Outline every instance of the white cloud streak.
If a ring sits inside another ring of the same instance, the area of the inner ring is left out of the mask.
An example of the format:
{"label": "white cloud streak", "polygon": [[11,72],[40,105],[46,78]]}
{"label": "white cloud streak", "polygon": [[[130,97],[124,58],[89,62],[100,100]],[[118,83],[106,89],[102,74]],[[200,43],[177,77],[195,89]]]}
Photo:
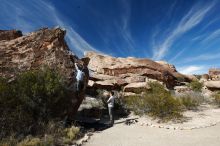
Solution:
{"label": "white cloud streak", "polygon": [[132,53],[135,49],[135,42],[133,40],[129,26],[131,11],[131,6],[129,1],[127,0],[122,0],[121,2],[123,14],[122,12],[121,20],[120,18],[121,22],[120,23],[116,23],[115,25],[120,35],[126,43],[126,45],[129,47],[127,48],[126,48],[130,55],[132,55]]}
{"label": "white cloud streak", "polygon": [[190,57],[183,60],[184,63],[192,62],[199,61],[205,61],[209,60],[220,59],[220,53],[217,53],[213,54],[204,54],[197,56]]}
{"label": "white cloud streak", "polygon": [[174,57],[169,60],[169,62],[173,62],[174,61],[179,57],[182,55],[185,50],[184,48],[183,50],[179,51]]}
{"label": "white cloud streak", "polygon": [[[33,1],[25,1],[29,5],[25,4],[24,6],[24,1],[20,2],[16,1],[9,0],[1,2],[0,8],[2,8],[1,12],[5,17],[7,19],[12,20],[7,22],[8,26],[17,29],[19,29],[26,33],[35,30],[36,28],[43,27],[47,27],[48,24],[52,26],[56,26],[57,25],[62,27],[66,29],[67,31],[66,40],[70,43],[70,47],[78,53],[77,55],[78,55],[82,56],[85,51],[93,51],[100,52],[89,44],[83,37],[72,28],[70,24],[68,24],[68,21],[63,19],[53,5],[43,0]],[[9,11],[9,9],[11,10],[13,11]],[[0,17],[2,17],[1,14]]]}
{"label": "white cloud streak", "polygon": [[153,59],[154,59],[158,60],[163,58],[167,53],[172,46],[175,41],[181,36],[185,33],[190,30],[201,22],[214,5],[214,2],[202,7],[196,6],[192,7],[192,8],[181,20],[176,27],[177,28],[174,28],[172,32],[167,35],[166,39],[165,39],[160,43],[159,43],[154,46],[153,47]]}
{"label": "white cloud streak", "polygon": [[193,66],[189,66],[181,67],[179,68],[178,71],[183,74],[202,74],[207,72],[207,67],[203,66],[198,66],[194,65],[196,66],[191,65]]}
{"label": "white cloud streak", "polygon": [[218,29],[216,30],[210,34],[209,35],[209,36],[202,40],[202,43],[207,43],[207,42],[215,40],[217,38],[219,38],[220,34],[220,29]]}

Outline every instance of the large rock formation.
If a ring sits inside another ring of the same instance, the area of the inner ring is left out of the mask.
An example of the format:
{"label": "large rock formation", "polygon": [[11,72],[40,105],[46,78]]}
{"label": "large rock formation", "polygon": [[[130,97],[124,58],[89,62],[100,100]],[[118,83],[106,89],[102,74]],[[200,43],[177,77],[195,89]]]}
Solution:
{"label": "large rock formation", "polygon": [[[80,59],[76,56],[71,53],[64,39],[65,31],[59,28],[52,29],[44,28],[37,31],[24,36],[23,37],[21,31],[14,31],[16,30],[8,31],[0,31],[0,76],[12,79],[18,74],[25,71],[29,70],[38,69],[47,66],[51,68],[55,68],[66,77],[67,81],[72,79],[74,84],[75,78],[73,76],[76,71],[74,66],[74,62],[79,61],[80,63]],[[73,103],[73,108],[72,115],[75,114],[83,99],[83,91],[80,97],[73,97],[75,103]],[[88,64],[89,59],[84,57],[81,62]]]}
{"label": "large rock formation", "polygon": [[209,69],[209,76],[211,80],[220,80],[220,68],[213,68]]}
{"label": "large rock formation", "polygon": [[10,40],[15,39],[22,36],[22,32],[18,30],[0,30],[0,41],[5,40]]}
{"label": "large rock formation", "polygon": [[220,81],[207,81],[205,82],[204,83],[204,84],[208,89],[213,90],[220,90]]}
{"label": "large rock formation", "polygon": [[136,90],[135,87],[132,89],[133,86],[140,85],[141,87],[146,86],[145,82],[146,82],[150,79],[154,79],[158,81],[162,82],[169,88],[174,87],[177,83],[179,78],[184,81],[189,81],[189,78],[177,72],[174,66],[169,64],[165,62],[156,62],[149,59],[141,59],[129,57],[127,58],[115,58],[110,56],[94,53],[96,52],[88,52],[84,55],[90,59],[89,69],[91,70],[91,75],[90,80],[93,80],[92,84],[93,88],[114,89],[123,89],[129,92]]}

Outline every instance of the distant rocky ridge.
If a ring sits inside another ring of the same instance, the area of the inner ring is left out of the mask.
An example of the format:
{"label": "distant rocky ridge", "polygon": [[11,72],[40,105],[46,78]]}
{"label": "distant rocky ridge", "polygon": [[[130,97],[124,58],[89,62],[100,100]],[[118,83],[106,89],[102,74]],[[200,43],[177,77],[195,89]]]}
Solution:
{"label": "distant rocky ridge", "polygon": [[[21,31],[11,30],[6,31],[2,30],[0,32],[0,76],[5,77],[11,80],[18,74],[25,71],[30,70],[39,69],[45,66],[56,69],[66,77],[68,83],[70,78],[73,78],[73,81],[75,81],[74,75],[76,71],[74,63],[81,60],[77,56],[72,54],[69,49],[64,39],[65,31],[60,28],[48,29],[49,28],[44,28],[34,32],[33,32],[23,36]],[[73,112],[72,110],[73,115],[76,113],[84,97],[84,93],[82,93],[80,97],[75,96],[73,90]],[[90,59],[87,58],[83,58],[80,62],[84,61],[87,65]]]}

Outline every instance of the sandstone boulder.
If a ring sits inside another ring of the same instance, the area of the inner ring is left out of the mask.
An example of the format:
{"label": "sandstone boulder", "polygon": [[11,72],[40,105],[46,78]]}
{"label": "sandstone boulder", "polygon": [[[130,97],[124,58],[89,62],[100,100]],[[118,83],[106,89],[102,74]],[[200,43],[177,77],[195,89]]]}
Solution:
{"label": "sandstone boulder", "polygon": [[141,82],[145,82],[145,78],[147,77],[135,75],[133,76],[132,76],[125,78],[125,82],[130,83]]}
{"label": "sandstone boulder", "polygon": [[192,81],[198,81],[198,78],[194,75],[185,75]]}
{"label": "sandstone boulder", "polygon": [[131,83],[125,86],[123,91],[126,92],[140,93],[147,90],[148,89],[150,89],[149,85],[145,82],[140,82],[138,83]]}
{"label": "sandstone boulder", "polygon": [[114,80],[116,85],[122,86],[134,82],[143,82],[146,77],[157,80],[163,82],[167,85],[168,88],[171,88],[175,86],[177,77],[178,78],[183,78],[184,80],[188,80],[190,79],[176,71],[174,66],[170,65],[167,63],[158,63],[149,59],[140,59],[131,57],[125,58],[117,58],[106,55],[100,54],[98,54],[94,52],[88,52],[84,55],[89,58],[90,58],[90,62],[89,67],[91,71],[95,73],[96,77],[92,77],[91,80]]}
{"label": "sandstone boulder", "polygon": [[169,62],[163,61],[155,61],[158,63],[164,66],[165,67],[170,68],[172,71],[177,72],[175,66],[171,64],[167,63]]}
{"label": "sandstone boulder", "polygon": [[102,81],[96,81],[93,86],[99,89],[103,89],[112,90],[115,88],[114,83],[114,81],[112,80],[106,80]]}
{"label": "sandstone boulder", "polygon": [[22,32],[18,30],[0,30],[0,41],[5,40],[6,41],[10,40],[15,39],[22,36]]}
{"label": "sandstone boulder", "polygon": [[200,79],[200,82],[208,81],[209,79],[209,75],[207,74],[203,74]]}
{"label": "sandstone boulder", "polygon": [[95,122],[96,120],[100,120],[102,113],[103,108],[104,110],[104,106],[102,102],[102,101],[90,96],[86,95],[85,98],[80,106],[78,110],[77,117],[78,120],[88,122]]}
{"label": "sandstone boulder", "polygon": [[[74,84],[76,80],[74,76],[76,72],[74,64],[76,62],[83,62],[88,65],[89,58],[85,58],[81,60],[71,52],[66,43],[64,39],[65,35],[65,31],[59,28],[50,29],[44,28],[23,36],[20,31],[0,31],[0,76],[7,78],[11,80],[18,74],[25,71],[32,70],[36,70],[42,68],[46,66],[50,68],[54,68],[60,72],[65,78],[68,85],[70,83]],[[73,89],[72,88],[73,95],[72,93],[73,103],[72,108],[70,112],[71,116],[75,115],[84,97],[84,90],[76,97]],[[87,78],[85,78],[85,83],[89,82],[88,81],[88,71],[86,74]]]}
{"label": "sandstone boulder", "polygon": [[116,77],[102,74],[91,73],[90,75],[90,79],[94,81],[98,81],[109,80],[113,80],[118,78]]}
{"label": "sandstone boulder", "polygon": [[209,75],[211,80],[220,80],[220,68],[213,68],[209,69]]}
{"label": "sandstone boulder", "polygon": [[88,82],[88,86],[91,87],[93,87],[95,83],[94,81],[90,80]]}
{"label": "sandstone boulder", "polygon": [[208,89],[213,90],[220,90],[220,81],[207,81],[205,82],[204,83],[204,84]]}
{"label": "sandstone boulder", "polygon": [[164,85],[164,83],[159,81],[155,79],[153,79],[146,77],[145,80],[145,82],[149,84],[149,83],[154,82],[156,82],[162,85]]}

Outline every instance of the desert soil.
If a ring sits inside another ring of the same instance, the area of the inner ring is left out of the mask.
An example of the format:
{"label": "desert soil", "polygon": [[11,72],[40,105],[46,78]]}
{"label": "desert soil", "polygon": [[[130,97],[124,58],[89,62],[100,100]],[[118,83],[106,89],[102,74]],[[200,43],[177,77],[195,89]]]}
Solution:
{"label": "desert soil", "polygon": [[[112,127],[105,130],[99,132],[95,132],[94,134],[84,146],[220,146],[220,109],[211,108],[206,106],[203,110],[199,111],[189,111],[183,114],[188,115],[188,120],[181,124],[173,124],[169,123],[165,124],[159,124],[152,120],[147,117],[139,117],[137,123],[129,125],[124,124],[125,119],[116,120],[116,124]],[[135,118],[137,117],[131,116],[127,118]],[[172,128],[165,128],[170,126]]]}

